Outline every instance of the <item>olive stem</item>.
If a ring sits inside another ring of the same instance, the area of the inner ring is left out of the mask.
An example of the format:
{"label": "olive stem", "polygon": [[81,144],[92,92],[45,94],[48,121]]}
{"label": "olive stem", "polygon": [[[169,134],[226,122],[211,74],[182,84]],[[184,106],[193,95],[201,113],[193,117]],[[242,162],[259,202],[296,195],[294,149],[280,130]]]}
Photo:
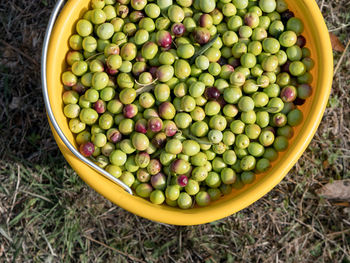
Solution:
{"label": "olive stem", "polygon": [[220,35],[221,34],[217,34],[214,38],[207,43],[197,51],[191,59],[190,64],[193,64],[196,58],[201,55],[205,53],[214,43],[218,38]]}
{"label": "olive stem", "polygon": [[279,109],[276,107],[263,107],[255,109],[258,111],[265,111],[271,113],[277,113],[275,112]]}
{"label": "olive stem", "polygon": [[175,41],[172,41],[172,43],[175,47],[177,50],[177,46],[175,42]]}
{"label": "olive stem", "polygon": [[[122,37],[115,40],[115,42],[120,41],[126,39],[127,39],[128,35],[128,32],[125,37]],[[118,44],[118,46],[119,46],[119,45]]]}
{"label": "olive stem", "polygon": [[102,52],[98,53],[97,53],[91,56],[84,61],[86,62],[100,55],[105,54]]}
{"label": "olive stem", "polygon": [[139,83],[136,79],[135,82],[135,83],[139,85],[140,87],[141,85],[141,88],[137,90],[136,89],[136,94],[137,96],[141,94],[142,93],[150,91],[154,89],[156,87],[153,85],[158,79],[156,78],[155,80],[148,84],[143,84]]}
{"label": "olive stem", "polygon": [[162,150],[163,149],[159,149],[151,155],[152,158],[156,158],[157,157],[161,154]]}
{"label": "olive stem", "polygon": [[167,175],[167,186],[169,186],[171,182],[171,177],[172,177],[170,173]]}
{"label": "olive stem", "polygon": [[148,86],[144,86],[141,88],[137,90],[136,91],[136,96],[137,96],[145,92],[149,92],[150,91],[155,87],[152,85]]}
{"label": "olive stem", "polygon": [[180,131],[178,132],[185,137],[189,139],[191,139],[199,143],[199,144],[212,145],[214,144],[207,141],[202,140],[199,138],[194,136],[187,132],[183,131],[184,132]]}

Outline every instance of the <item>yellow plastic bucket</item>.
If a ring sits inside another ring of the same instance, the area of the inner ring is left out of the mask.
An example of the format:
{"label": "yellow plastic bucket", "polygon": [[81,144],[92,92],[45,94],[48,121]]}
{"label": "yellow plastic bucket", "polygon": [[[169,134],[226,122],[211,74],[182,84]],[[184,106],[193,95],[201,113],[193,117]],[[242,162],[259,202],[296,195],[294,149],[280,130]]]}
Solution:
{"label": "yellow plastic bucket", "polygon": [[[258,175],[254,183],[246,186],[240,190],[233,190],[231,194],[227,195],[212,203],[208,207],[183,210],[165,205],[155,205],[148,201],[134,195],[131,195],[84,163],[74,156],[61,140],[56,131],[52,129],[54,136],[61,151],[68,162],[71,166],[85,182],[102,195],[117,205],[137,215],[159,222],[178,225],[192,225],[206,223],[226,217],[248,206],[266,194],[281,181],[302,154],[310,142],[317,129],[322,117],[327,103],[331,88],[333,73],[333,61],[331,45],[327,28],[315,0],[288,0],[289,8],[305,23],[305,30],[304,35],[307,40],[307,46],[311,51],[311,56],[315,62],[315,66],[311,73],[314,78],[312,85],[313,89],[313,94],[301,108],[304,114],[304,121],[295,128],[295,134],[291,141],[288,149],[284,152],[279,154],[279,158],[274,162],[272,167],[267,173]],[[69,0],[62,10],[54,26],[49,43],[46,64],[47,89],[52,111],[64,134],[71,143],[76,146],[73,135],[69,129],[67,120],[63,113],[63,104],[62,97],[63,87],[60,80],[61,74],[65,68],[65,56],[69,49],[68,40],[75,30],[75,24],[88,8],[90,0]]]}

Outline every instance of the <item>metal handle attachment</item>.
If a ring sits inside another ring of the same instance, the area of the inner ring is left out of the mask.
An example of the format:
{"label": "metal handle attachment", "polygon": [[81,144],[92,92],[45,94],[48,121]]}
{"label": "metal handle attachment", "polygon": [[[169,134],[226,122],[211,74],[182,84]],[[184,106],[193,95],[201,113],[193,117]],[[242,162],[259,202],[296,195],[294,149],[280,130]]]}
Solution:
{"label": "metal handle attachment", "polygon": [[132,189],[120,180],[116,178],[103,169],[101,168],[91,161],[83,156],[69,141],[64,134],[58,124],[54,116],[51,106],[48,93],[47,84],[47,79],[46,75],[47,71],[47,53],[50,39],[54,24],[62,6],[66,0],[58,0],[54,8],[49,20],[43,44],[41,62],[41,71],[42,89],[46,110],[50,120],[54,128],[61,139],[66,146],[76,157],[111,181],[117,184],[129,193],[129,194],[133,195]]}

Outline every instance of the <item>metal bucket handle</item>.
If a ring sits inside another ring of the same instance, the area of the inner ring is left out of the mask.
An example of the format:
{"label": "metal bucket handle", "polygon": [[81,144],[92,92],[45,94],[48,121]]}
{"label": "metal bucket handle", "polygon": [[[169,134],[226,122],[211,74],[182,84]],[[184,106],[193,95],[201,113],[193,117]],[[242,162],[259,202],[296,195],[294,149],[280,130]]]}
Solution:
{"label": "metal bucket handle", "polygon": [[54,24],[62,6],[66,0],[59,0],[56,4],[50,17],[47,28],[43,44],[41,62],[41,70],[42,90],[46,109],[47,113],[52,125],[62,141],[66,146],[76,157],[111,181],[117,184],[125,190],[130,194],[133,195],[131,188],[121,181],[103,169],[98,166],[90,160],[85,157],[71,144],[62,131],[59,126],[54,116],[51,106],[48,94],[47,83],[46,71],[47,63],[47,53],[50,39]]}

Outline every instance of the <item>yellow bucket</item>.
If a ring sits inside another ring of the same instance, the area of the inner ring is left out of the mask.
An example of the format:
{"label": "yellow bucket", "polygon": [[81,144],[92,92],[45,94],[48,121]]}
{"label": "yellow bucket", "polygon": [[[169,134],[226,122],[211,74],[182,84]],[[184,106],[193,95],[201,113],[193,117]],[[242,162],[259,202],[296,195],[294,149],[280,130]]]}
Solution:
{"label": "yellow bucket", "polygon": [[[188,210],[183,210],[165,205],[155,205],[150,202],[135,195],[131,195],[83,162],[73,154],[62,141],[55,130],[51,125],[54,136],[61,151],[70,165],[84,181],[99,193],[117,205],[137,215],[159,222],[178,225],[193,225],[205,223],[220,219],[230,215],[248,206],[263,196],[279,183],[297,161],[307,147],[316,131],[324,112],[327,103],[331,88],[333,73],[333,63],[332,50],[326,25],[315,0],[288,0],[289,7],[298,18],[302,19],[305,25],[304,35],[307,40],[307,46],[311,51],[311,56],[315,62],[315,66],[311,73],[314,78],[312,85],[313,89],[313,94],[301,108],[304,114],[304,121],[295,128],[295,135],[290,141],[290,147],[284,152],[279,154],[279,158],[273,164],[272,168],[266,173],[258,175],[256,180],[251,185],[247,185],[242,189],[233,191],[229,194],[203,208],[195,207]],[[76,146],[73,135],[69,129],[67,120],[63,113],[63,104],[62,97],[63,87],[60,80],[61,74],[65,68],[65,56],[69,49],[68,40],[75,30],[75,23],[88,8],[90,0],[68,0],[55,23],[48,46],[46,61],[46,78],[45,85],[53,114],[61,129],[70,143]]]}

